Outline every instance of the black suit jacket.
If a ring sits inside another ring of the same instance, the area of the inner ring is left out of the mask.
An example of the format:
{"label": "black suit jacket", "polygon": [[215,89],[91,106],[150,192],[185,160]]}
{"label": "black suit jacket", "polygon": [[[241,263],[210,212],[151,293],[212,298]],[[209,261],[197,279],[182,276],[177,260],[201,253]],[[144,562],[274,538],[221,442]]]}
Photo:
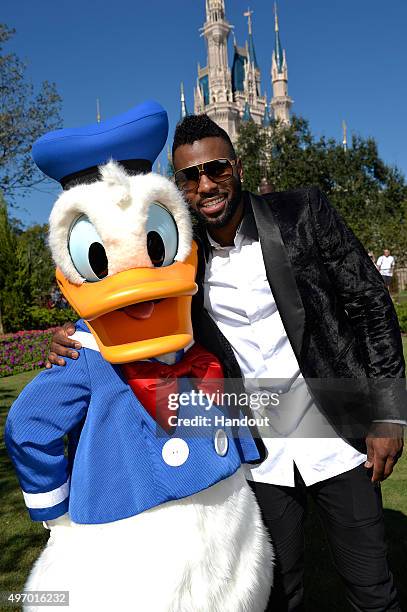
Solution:
{"label": "black suit jacket", "polygon": [[[316,187],[287,192],[272,193],[262,197],[249,193],[244,194],[246,205],[252,209],[262,250],[268,280],[282,320],[300,367],[317,404],[339,433],[359,449],[365,449],[360,442],[365,436],[373,420],[406,420],[405,368],[400,331],[392,301],[380,275],[360,243],[322,193]],[[228,375],[236,379],[231,386],[238,392],[240,371],[231,347],[203,307],[203,294],[202,285],[207,245],[201,233],[200,262],[198,273],[198,293],[193,302],[193,320],[195,337],[221,359]]]}

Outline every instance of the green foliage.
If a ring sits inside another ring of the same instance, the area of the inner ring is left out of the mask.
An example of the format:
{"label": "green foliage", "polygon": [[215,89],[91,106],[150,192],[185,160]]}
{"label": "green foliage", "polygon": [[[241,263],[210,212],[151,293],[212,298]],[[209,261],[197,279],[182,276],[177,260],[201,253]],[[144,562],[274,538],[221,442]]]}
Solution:
{"label": "green foliage", "polygon": [[35,225],[22,232],[18,237],[18,242],[20,250],[24,253],[24,267],[27,272],[28,278],[28,291],[32,301],[38,305],[44,305],[55,278],[55,268],[47,242],[48,225]]}
{"label": "green foliage", "polygon": [[245,188],[250,191],[256,191],[260,183],[261,179],[267,171],[266,167],[267,161],[264,153],[267,146],[267,136],[265,131],[259,130],[256,124],[252,120],[244,123],[238,139],[237,148],[239,156],[244,162],[244,172],[243,179]]}
{"label": "green foliage", "polygon": [[404,177],[397,169],[386,165],[379,157],[376,142],[371,138],[365,139],[355,135],[346,151],[335,140],[322,137],[316,140],[311,133],[308,122],[301,118],[293,117],[291,125],[287,126],[275,121],[270,128],[264,129],[251,122],[242,123],[239,133],[237,151],[243,162],[245,188],[256,192],[263,176],[278,190],[287,190],[313,185],[319,186],[327,195],[368,250],[380,253],[384,247],[388,248],[398,257],[398,266],[407,263],[407,188]]}
{"label": "green foliage", "polygon": [[69,307],[65,308],[48,308],[36,306],[29,306],[26,310],[28,322],[24,329],[46,329],[53,327],[60,326],[67,322],[76,320],[78,316],[73,309]]}
{"label": "green foliage", "polygon": [[54,283],[54,267],[46,239],[48,229],[46,225],[42,226],[36,225],[24,231],[19,228],[13,228],[7,213],[7,206],[0,195],[0,333],[15,331],[22,329],[41,329],[65,322],[74,316],[72,311],[44,308],[49,305],[51,289]]}
{"label": "green foliage", "polygon": [[14,267],[13,261],[16,248],[16,238],[9,222],[6,204],[1,192],[0,190],[0,291],[4,288],[9,274]]}
{"label": "green foliage", "polygon": [[46,81],[42,83],[39,92],[35,95],[32,85],[26,80],[26,65],[13,53],[5,53],[4,44],[12,37],[15,32],[4,24],[0,24],[0,188],[11,203],[16,194],[25,195],[27,190],[47,179],[37,169],[31,158],[31,149],[33,142],[47,131],[60,127],[61,123],[60,114],[61,99],[56,90],[55,85]]}
{"label": "green foliage", "polygon": [[20,330],[32,330],[45,329],[62,325],[66,322],[77,319],[77,314],[70,308],[49,308],[26,304],[21,301],[18,305],[18,309],[10,309],[6,306],[3,313],[3,321],[4,327],[7,332],[14,332]]}
{"label": "green foliage", "polygon": [[407,334],[407,302],[402,302],[404,303],[395,303],[395,307],[399,322],[400,328],[402,332],[403,333]]}

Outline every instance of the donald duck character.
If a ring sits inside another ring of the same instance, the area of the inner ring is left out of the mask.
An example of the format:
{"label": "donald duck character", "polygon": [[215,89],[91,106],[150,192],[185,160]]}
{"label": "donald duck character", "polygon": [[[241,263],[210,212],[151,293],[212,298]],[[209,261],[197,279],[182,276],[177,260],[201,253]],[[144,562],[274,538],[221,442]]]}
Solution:
{"label": "donald duck character", "polygon": [[[222,406],[193,402],[193,376],[203,388],[222,376],[222,366],[212,354],[194,344],[190,314],[191,298],[195,291],[196,253],[188,210],[173,182],[150,171],[153,163],[166,141],[168,125],[166,111],[156,102],[147,102],[107,122],[80,129],[67,129],[47,134],[34,144],[33,155],[38,167],[65,187],[50,215],[49,243],[57,266],[57,281],[64,295],[81,317],[78,334],[85,350],[77,364],[41,372],[23,391],[12,407],[6,425],[6,445],[16,469],[30,517],[50,528],[50,537],[25,586],[28,591],[68,591],[70,610],[77,612],[124,610],[146,612],[260,612],[266,608],[271,579],[268,568],[272,551],[254,496],[245,480],[242,463],[258,459],[258,449],[247,429],[217,426],[215,417],[226,414]],[[160,393],[167,385],[185,394],[189,401],[160,409]],[[209,425],[191,430],[186,422],[210,412]],[[33,602],[25,610],[38,610]]]}

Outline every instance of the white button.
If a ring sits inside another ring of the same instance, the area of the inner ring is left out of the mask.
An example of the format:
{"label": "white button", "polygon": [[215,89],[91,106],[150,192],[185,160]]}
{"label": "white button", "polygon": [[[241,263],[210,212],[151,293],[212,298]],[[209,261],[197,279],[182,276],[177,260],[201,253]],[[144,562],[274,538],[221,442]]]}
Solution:
{"label": "white button", "polygon": [[227,435],[223,429],[218,429],[215,434],[214,441],[215,448],[216,452],[219,456],[225,456],[228,450],[228,439]]}
{"label": "white button", "polygon": [[165,463],[170,466],[175,467],[180,466],[185,463],[188,458],[189,454],[189,448],[187,443],[183,439],[179,438],[170,438],[164,445],[162,449],[162,456]]}

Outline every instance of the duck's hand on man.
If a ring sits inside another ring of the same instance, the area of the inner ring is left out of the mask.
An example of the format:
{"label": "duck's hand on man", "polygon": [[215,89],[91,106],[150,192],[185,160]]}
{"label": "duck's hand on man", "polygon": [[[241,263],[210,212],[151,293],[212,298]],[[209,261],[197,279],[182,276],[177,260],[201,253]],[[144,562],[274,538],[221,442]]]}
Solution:
{"label": "duck's hand on man", "polygon": [[375,422],[366,438],[367,454],[367,460],[365,463],[365,468],[373,468],[372,482],[379,482],[385,480],[392,472],[395,465],[402,454],[404,441],[404,426],[400,424],[388,422]]}
{"label": "duck's hand on man", "polygon": [[76,340],[69,337],[74,334],[76,329],[74,323],[65,323],[63,326],[58,328],[53,334],[50,348],[50,352],[48,356],[48,360],[44,366],[48,369],[54,365],[65,366],[66,364],[64,357],[67,358],[76,359],[80,356],[78,350],[82,348],[82,345]]}

